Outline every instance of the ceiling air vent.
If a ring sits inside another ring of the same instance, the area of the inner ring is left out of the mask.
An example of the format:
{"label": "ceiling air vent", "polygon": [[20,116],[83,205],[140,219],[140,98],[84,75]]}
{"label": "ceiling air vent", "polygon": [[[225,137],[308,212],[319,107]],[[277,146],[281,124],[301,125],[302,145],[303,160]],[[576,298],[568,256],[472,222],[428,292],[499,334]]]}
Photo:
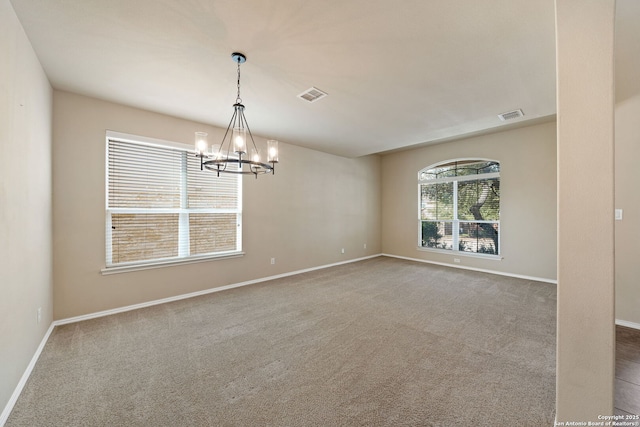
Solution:
{"label": "ceiling air vent", "polygon": [[524,115],[523,111],[520,109],[516,110],[503,113],[498,115],[501,121],[505,121],[517,118],[523,117]]}
{"label": "ceiling air vent", "polygon": [[311,87],[311,88],[298,95],[298,97],[311,103],[316,101],[328,95],[324,92],[314,87]]}

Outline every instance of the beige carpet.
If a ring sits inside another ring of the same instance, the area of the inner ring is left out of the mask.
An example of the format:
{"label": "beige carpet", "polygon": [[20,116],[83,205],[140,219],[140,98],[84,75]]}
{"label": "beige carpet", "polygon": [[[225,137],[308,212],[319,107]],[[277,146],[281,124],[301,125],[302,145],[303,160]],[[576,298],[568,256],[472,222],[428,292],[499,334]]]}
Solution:
{"label": "beige carpet", "polygon": [[5,426],[518,426],[554,425],[556,292],[555,285],[381,257],[126,313],[56,327]]}

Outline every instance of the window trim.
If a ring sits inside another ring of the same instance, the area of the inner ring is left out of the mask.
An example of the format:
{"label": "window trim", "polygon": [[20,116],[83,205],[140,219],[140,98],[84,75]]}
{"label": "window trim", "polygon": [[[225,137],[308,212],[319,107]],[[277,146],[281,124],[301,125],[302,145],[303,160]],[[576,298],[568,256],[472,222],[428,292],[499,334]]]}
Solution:
{"label": "window trim", "polygon": [[464,257],[478,258],[483,259],[498,260],[503,260],[504,256],[501,254],[496,255],[494,254],[486,254],[470,252],[455,250],[457,251],[434,248],[420,246],[420,240],[416,249],[420,251],[427,252],[431,252],[450,255],[457,257],[459,256]]}
{"label": "window trim", "polygon": [[245,252],[243,251],[231,251],[227,253],[221,253],[214,255],[191,256],[177,259],[173,258],[155,261],[141,262],[121,263],[117,265],[109,267],[105,267],[101,269],[101,275],[108,275],[128,272],[145,270],[165,267],[179,265],[198,263],[210,261],[236,258],[244,256]]}
{"label": "window trim", "polygon": [[[457,247],[450,249],[444,249],[422,246],[422,215],[421,196],[422,198],[421,186],[425,184],[437,184],[447,182],[455,182],[476,180],[483,179],[500,179],[500,172],[485,173],[476,175],[465,175],[450,177],[445,177],[434,179],[421,179],[421,173],[426,170],[437,167],[440,165],[462,161],[494,162],[502,166],[499,160],[477,157],[472,157],[468,158],[460,158],[450,159],[435,163],[420,169],[417,174],[418,179],[417,192],[417,223],[418,227],[417,244],[417,250],[427,252],[431,252],[452,255],[456,257],[461,256],[466,257],[496,260],[500,260],[504,259],[502,252],[502,226],[498,235],[498,240],[499,254],[489,254],[461,251]],[[475,223],[497,223],[501,225],[501,220],[497,221],[489,220],[482,221],[470,220],[461,220],[457,219],[457,197],[453,196],[456,201],[454,205],[454,219],[450,220],[442,220],[442,222]],[[457,185],[454,185],[454,194],[457,194]]]}
{"label": "window trim", "polygon": [[113,265],[107,265],[107,243],[111,230],[110,217],[109,212],[128,213],[144,212],[163,213],[188,213],[209,212],[213,209],[205,208],[177,208],[173,209],[165,208],[149,208],[145,209],[135,208],[108,208],[109,204],[109,141],[113,140],[154,147],[174,149],[191,152],[192,146],[188,144],[113,131],[106,129],[105,138],[105,199],[104,203],[105,217],[104,221],[105,225],[104,266],[100,271],[102,275],[106,275],[127,272],[159,268],[169,266],[204,262],[208,261],[241,257],[246,253],[242,250],[243,184],[242,175],[238,175],[238,209],[231,209],[215,208],[216,213],[237,213],[239,226],[237,231],[236,244],[236,249],[217,253],[147,260],[124,262]]}

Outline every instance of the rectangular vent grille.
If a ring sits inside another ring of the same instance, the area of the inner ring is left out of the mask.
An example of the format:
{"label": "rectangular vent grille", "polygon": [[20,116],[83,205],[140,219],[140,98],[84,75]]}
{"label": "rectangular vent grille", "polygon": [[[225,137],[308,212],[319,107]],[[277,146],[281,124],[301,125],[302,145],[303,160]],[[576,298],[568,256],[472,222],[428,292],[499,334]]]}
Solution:
{"label": "rectangular vent grille", "polygon": [[324,92],[314,87],[313,87],[298,95],[298,97],[309,102],[314,102],[328,95]]}
{"label": "rectangular vent grille", "polygon": [[505,121],[517,118],[523,117],[524,115],[523,111],[520,109],[512,111],[503,113],[498,115],[501,121]]}

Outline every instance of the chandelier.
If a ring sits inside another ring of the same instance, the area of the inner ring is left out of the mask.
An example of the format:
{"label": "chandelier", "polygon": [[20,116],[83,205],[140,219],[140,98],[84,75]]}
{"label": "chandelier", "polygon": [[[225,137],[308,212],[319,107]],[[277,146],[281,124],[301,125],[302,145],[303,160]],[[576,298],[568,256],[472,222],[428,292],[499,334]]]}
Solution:
{"label": "chandelier", "polygon": [[[201,170],[205,169],[216,172],[218,176],[222,173],[249,174],[257,175],[268,173],[275,174],[275,165],[278,161],[278,141],[268,139],[266,149],[266,159],[263,163],[261,156],[262,154],[255,143],[244,114],[244,107],[240,94],[240,65],[246,61],[246,55],[234,51],[230,57],[237,63],[237,95],[233,114],[222,140],[220,144],[209,147],[206,132],[195,132],[195,154],[200,158]],[[247,152],[248,145],[251,150],[249,157]],[[251,144],[248,144],[247,137],[249,137]]]}

